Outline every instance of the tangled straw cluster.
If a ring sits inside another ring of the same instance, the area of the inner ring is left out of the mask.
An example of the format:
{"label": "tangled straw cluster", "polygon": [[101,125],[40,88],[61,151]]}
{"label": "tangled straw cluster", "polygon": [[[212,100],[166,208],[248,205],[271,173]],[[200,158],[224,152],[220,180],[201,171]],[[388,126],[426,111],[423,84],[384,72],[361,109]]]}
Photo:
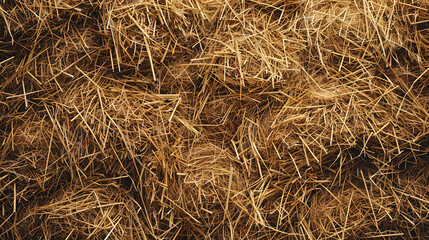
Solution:
{"label": "tangled straw cluster", "polygon": [[181,0],[0,0],[0,239],[359,239],[363,238],[400,239],[427,239],[429,226],[429,2],[397,0],[315,0],[269,1]]}

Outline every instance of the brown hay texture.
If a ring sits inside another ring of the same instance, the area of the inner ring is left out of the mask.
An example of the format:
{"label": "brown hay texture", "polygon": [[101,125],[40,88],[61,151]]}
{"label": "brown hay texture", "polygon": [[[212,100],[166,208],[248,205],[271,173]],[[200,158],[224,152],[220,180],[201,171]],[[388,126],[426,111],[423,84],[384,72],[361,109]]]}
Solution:
{"label": "brown hay texture", "polygon": [[0,0],[0,239],[429,239],[429,2],[425,0],[163,0]]}

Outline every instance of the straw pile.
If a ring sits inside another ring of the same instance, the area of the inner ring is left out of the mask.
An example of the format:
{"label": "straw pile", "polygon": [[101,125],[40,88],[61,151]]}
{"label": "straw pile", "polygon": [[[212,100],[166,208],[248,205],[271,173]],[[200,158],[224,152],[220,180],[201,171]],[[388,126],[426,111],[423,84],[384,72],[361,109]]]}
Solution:
{"label": "straw pile", "polygon": [[426,239],[429,229],[429,2],[398,0],[266,0],[234,1],[216,0],[0,0],[0,239],[358,239],[365,238],[398,239]]}

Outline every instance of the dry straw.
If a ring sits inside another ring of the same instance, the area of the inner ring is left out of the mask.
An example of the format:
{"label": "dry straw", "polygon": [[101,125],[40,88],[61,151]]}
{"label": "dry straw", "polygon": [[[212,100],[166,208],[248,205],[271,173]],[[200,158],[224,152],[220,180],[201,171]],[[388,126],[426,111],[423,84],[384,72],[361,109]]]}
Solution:
{"label": "dry straw", "polygon": [[426,239],[429,231],[429,2],[394,0],[295,0],[291,1],[233,0],[89,0],[0,0],[0,239],[374,239]]}

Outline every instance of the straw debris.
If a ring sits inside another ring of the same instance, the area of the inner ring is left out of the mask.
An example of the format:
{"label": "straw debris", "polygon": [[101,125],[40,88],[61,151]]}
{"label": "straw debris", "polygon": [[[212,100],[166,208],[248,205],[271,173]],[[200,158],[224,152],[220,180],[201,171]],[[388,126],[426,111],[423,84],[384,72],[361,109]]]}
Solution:
{"label": "straw debris", "polygon": [[333,239],[425,239],[429,230],[429,90],[429,1],[344,0],[244,1],[200,0],[145,1],[127,0],[95,1],[67,0],[0,0],[0,239]]}

